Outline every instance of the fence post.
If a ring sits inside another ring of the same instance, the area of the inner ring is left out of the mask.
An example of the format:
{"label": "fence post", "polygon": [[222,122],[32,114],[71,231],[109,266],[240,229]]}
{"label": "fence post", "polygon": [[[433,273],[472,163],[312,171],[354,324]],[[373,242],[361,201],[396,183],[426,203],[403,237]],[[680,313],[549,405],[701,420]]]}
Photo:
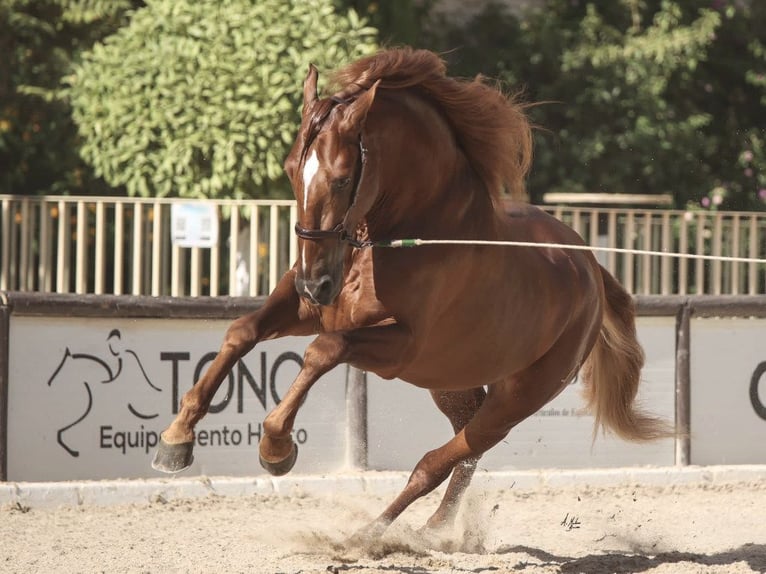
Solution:
{"label": "fence post", "polygon": [[12,234],[11,225],[11,203],[10,199],[5,197],[0,204],[0,289],[6,290],[12,288],[10,280],[11,267],[10,258],[11,251],[10,246]]}
{"label": "fence post", "polygon": [[9,373],[9,346],[10,312],[10,308],[7,304],[6,295],[0,292],[0,483],[8,480],[7,458],[8,430],[8,397],[9,383],[8,379]]}
{"label": "fence post", "polygon": [[691,307],[688,300],[681,305],[676,317],[676,361],[675,384],[676,397],[675,404],[675,426],[677,434],[675,446],[675,462],[677,466],[688,466],[690,462],[691,441],[690,435],[690,325]]}
{"label": "fence post", "polygon": [[347,465],[351,468],[365,471],[368,467],[368,439],[367,376],[366,372],[348,365],[346,380],[347,447],[346,452]]}

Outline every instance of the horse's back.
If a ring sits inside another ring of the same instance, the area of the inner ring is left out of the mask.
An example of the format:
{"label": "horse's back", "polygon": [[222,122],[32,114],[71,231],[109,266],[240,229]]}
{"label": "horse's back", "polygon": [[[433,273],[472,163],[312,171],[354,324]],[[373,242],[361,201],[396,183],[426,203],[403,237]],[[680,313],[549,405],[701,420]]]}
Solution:
{"label": "horse's back", "polygon": [[571,228],[541,208],[527,203],[509,201],[503,204],[501,216],[508,234],[515,240],[545,243],[563,243],[577,245],[584,245],[582,238]]}

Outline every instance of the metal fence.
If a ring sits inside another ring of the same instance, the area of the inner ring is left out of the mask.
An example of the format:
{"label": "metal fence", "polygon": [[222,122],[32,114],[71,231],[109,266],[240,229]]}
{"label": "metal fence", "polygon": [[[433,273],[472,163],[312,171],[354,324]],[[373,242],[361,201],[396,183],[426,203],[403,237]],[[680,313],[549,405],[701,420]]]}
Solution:
{"label": "metal fence", "polygon": [[758,212],[735,212],[688,211],[656,209],[621,209],[555,207],[549,210],[557,217],[572,227],[592,246],[673,253],[715,256],[722,259],[715,261],[642,255],[627,253],[596,253],[597,257],[604,266],[612,272],[631,293],[644,295],[699,294],[762,294],[766,292],[766,269],[763,264],[726,261],[726,257],[743,257],[762,260],[766,255],[766,214]]}
{"label": "metal fence", "polygon": [[0,290],[12,290],[83,294],[182,295],[263,295],[271,291],[297,254],[292,232],[297,213],[294,201],[213,201],[219,219],[219,240],[214,247],[180,247],[172,241],[171,214],[173,205],[189,204],[188,200],[43,196],[39,197],[0,196]]}
{"label": "metal fence", "polygon": [[[192,296],[242,295],[255,296],[268,294],[297,255],[297,243],[292,231],[297,215],[295,203],[289,200],[207,201],[217,212],[220,239],[213,247],[180,247],[172,241],[171,213],[174,204],[189,204],[188,200],[50,196],[32,197],[0,195],[0,290],[73,293]],[[580,233],[591,246],[733,257],[766,258],[766,214],[745,212],[689,212],[659,209],[583,208],[558,206],[545,208]],[[626,253],[597,253],[598,258],[633,294],[766,294],[766,266],[759,263],[691,260]]]}

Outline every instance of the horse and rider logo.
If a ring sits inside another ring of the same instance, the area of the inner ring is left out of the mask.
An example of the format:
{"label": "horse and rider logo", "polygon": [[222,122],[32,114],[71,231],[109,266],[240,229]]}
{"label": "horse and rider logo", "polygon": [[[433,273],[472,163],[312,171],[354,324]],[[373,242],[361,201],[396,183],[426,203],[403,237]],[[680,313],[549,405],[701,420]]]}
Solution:
{"label": "horse and rider logo", "polygon": [[160,416],[155,406],[159,403],[152,397],[163,390],[151,381],[137,353],[125,347],[120,330],[114,328],[106,338],[109,357],[105,359],[92,354],[74,352],[67,346],[59,363],[47,382],[47,386],[52,389],[66,388],[67,393],[74,395],[79,406],[74,415],[61,427],[57,429],[57,442],[71,457],[78,457],[80,453],[76,439],[69,438],[73,429],[85,421],[93,411],[96,398],[102,396],[97,390],[112,388],[121,385],[138,385],[137,390],[141,393],[133,393],[125,405],[119,405],[136,418],[142,420],[150,420]]}

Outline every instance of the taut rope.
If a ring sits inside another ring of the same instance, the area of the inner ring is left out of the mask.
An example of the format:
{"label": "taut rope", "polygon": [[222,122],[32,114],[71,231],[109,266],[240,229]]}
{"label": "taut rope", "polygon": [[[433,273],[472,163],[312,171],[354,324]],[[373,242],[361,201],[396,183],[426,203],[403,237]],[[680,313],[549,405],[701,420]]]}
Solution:
{"label": "taut rope", "polygon": [[633,249],[623,248],[536,242],[516,241],[468,240],[449,240],[399,239],[397,240],[375,241],[362,242],[361,247],[406,248],[433,245],[474,245],[520,247],[543,247],[587,251],[599,251],[604,252],[677,258],[684,259],[695,259],[715,261],[762,264],[766,264],[766,259],[749,257],[708,255]]}

